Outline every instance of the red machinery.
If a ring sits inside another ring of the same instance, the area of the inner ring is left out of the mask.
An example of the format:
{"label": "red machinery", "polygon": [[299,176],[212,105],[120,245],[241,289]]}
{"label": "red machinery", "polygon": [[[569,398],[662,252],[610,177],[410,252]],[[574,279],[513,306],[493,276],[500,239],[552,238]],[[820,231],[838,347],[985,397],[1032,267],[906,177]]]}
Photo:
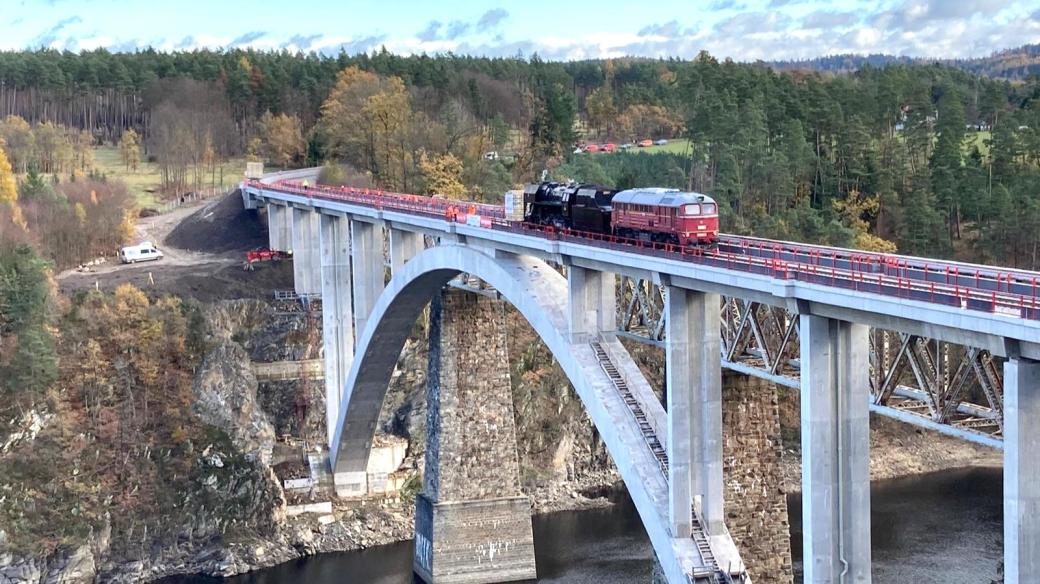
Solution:
{"label": "red machinery", "polygon": [[257,248],[246,252],[245,261],[243,265],[243,269],[249,271],[255,270],[255,264],[259,262],[274,261],[278,261],[292,258],[291,252],[272,250],[265,248]]}

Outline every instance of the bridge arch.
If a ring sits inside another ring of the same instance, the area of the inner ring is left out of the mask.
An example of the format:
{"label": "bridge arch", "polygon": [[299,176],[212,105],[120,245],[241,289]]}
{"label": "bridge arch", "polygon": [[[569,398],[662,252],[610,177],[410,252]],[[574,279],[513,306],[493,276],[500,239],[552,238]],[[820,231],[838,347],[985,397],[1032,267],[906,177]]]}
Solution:
{"label": "bridge arch", "polygon": [[471,274],[490,284],[523,315],[560,364],[605,443],[634,502],[669,582],[687,581],[697,562],[692,539],[672,537],[667,526],[668,490],[663,474],[618,398],[611,404],[609,397],[616,393],[587,343],[571,343],[568,337],[567,306],[567,279],[543,261],[532,257],[488,252],[468,246],[448,244],[424,250],[397,270],[377,301],[363,331],[358,331],[355,356],[340,399],[341,406],[331,447],[331,461],[336,475],[360,477],[365,472],[380,410],[402,348],[423,308],[451,279],[461,273]]}

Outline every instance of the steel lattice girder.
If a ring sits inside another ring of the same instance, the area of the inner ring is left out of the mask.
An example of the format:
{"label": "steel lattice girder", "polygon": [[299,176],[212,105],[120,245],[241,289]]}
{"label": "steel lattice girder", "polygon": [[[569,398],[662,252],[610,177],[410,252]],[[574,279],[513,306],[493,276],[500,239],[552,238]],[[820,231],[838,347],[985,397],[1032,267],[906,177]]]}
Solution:
{"label": "steel lattice girder", "polygon": [[[988,351],[972,347],[965,347],[905,333],[872,329],[870,336],[870,353],[872,410],[964,438],[995,446],[1000,446],[1003,427],[1003,384],[1000,365]],[[724,366],[794,388],[799,388],[798,372],[799,368],[798,315],[781,308],[733,297],[723,297],[721,304],[721,343]],[[619,280],[618,309],[619,335],[661,347],[665,341],[664,288],[647,280],[622,276]]]}

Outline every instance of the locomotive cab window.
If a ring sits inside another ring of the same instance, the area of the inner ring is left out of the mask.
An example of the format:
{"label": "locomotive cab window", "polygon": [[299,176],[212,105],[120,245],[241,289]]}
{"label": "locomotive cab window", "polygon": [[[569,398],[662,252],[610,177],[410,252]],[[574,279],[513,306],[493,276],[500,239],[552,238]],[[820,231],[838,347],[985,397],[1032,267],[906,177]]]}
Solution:
{"label": "locomotive cab window", "polygon": [[714,214],[717,212],[716,205],[715,203],[703,203],[703,213],[707,215]]}
{"label": "locomotive cab window", "polygon": [[[683,206],[683,216],[697,216],[701,214],[701,204],[688,204]],[[707,208],[707,204],[705,204],[705,208]]]}

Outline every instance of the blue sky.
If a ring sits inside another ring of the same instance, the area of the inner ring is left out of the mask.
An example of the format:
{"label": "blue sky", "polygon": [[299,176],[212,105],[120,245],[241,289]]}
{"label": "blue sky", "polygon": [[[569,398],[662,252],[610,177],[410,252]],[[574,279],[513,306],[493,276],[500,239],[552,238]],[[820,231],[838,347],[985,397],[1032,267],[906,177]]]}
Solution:
{"label": "blue sky", "polygon": [[328,53],[370,51],[383,46],[396,53],[459,53],[506,56],[535,54],[556,60],[634,55],[691,58],[704,48],[717,56],[743,60],[797,59],[837,53],[874,53],[934,57],[981,57],[999,49],[1040,42],[1040,0],[704,0],[540,0],[472,2],[365,0],[0,0],[0,49],[47,47],[77,51],[102,47],[121,52],[149,46],[164,50],[250,46],[262,49],[316,50]]}

